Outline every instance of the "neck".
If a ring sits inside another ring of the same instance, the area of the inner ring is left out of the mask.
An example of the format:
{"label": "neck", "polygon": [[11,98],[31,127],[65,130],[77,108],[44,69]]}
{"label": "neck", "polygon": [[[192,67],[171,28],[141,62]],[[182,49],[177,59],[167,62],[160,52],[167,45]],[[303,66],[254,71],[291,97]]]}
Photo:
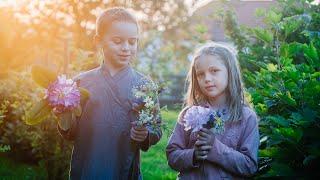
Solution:
{"label": "neck", "polygon": [[210,98],[209,103],[212,108],[218,109],[222,109],[227,107],[227,101],[225,93],[223,93],[213,98]]}
{"label": "neck", "polygon": [[103,67],[104,66],[108,67],[109,72],[111,76],[113,76],[119,72],[127,67],[128,67],[128,65],[122,66],[118,66],[112,63],[108,60],[104,59]]}

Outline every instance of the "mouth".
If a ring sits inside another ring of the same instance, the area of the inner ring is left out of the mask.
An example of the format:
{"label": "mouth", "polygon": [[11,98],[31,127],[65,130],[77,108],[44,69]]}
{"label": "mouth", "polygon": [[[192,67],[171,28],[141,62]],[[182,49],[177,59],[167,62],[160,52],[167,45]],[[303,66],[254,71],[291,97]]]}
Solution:
{"label": "mouth", "polygon": [[213,85],[209,85],[211,86],[205,86],[205,89],[208,91],[210,91],[214,89],[216,87]]}
{"label": "mouth", "polygon": [[130,57],[130,55],[126,55],[120,54],[118,56],[123,59],[126,59]]}

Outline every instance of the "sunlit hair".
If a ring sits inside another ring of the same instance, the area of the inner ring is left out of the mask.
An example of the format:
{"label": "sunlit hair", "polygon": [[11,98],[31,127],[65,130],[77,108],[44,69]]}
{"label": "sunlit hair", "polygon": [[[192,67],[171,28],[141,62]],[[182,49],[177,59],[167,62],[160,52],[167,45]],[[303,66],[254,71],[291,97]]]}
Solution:
{"label": "sunlit hair", "polygon": [[122,7],[114,7],[112,8],[107,9],[97,18],[96,25],[96,35],[103,37],[107,31],[110,26],[111,26],[113,22],[120,21],[127,22],[131,22],[137,25],[138,30],[139,28],[138,22],[136,18],[129,10]]}
{"label": "sunlit hair", "polygon": [[[188,84],[188,88],[187,93],[185,99],[185,106],[202,105],[200,104],[209,103],[209,98],[203,94],[198,83],[195,66],[195,62],[200,56],[206,55],[219,56],[223,62],[227,69],[228,73],[228,84],[226,89],[226,93],[227,105],[229,109],[230,114],[229,121],[236,121],[240,119],[242,115],[242,108],[244,104],[246,104],[244,96],[244,90],[240,70],[237,59],[235,50],[228,46],[223,44],[210,42],[202,46],[195,51],[190,67],[186,81]],[[214,60],[214,58],[211,59]]]}

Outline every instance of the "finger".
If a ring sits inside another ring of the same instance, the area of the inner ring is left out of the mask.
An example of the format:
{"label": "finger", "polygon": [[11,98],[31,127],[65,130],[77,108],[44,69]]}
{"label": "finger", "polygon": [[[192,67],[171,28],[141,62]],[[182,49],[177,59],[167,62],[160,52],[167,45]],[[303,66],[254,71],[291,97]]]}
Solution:
{"label": "finger", "polygon": [[207,134],[210,134],[211,131],[209,129],[205,128],[201,128],[200,131],[201,132],[203,132]]}
{"label": "finger", "polygon": [[145,130],[141,131],[134,128],[132,128],[132,131],[137,134],[142,135],[148,134],[148,130]]}
{"label": "finger", "polygon": [[197,139],[197,140],[202,141],[208,141],[208,138],[206,137],[199,136]]}
{"label": "finger", "polygon": [[131,130],[133,134],[137,135],[138,136],[146,136],[148,133],[148,131],[138,131],[133,128],[131,129],[133,130]]}
{"label": "finger", "polygon": [[202,146],[200,146],[199,149],[201,151],[207,151],[211,150],[212,146],[206,145]]}
{"label": "finger", "polygon": [[198,155],[200,156],[204,156],[208,154],[208,151],[199,151]]}
{"label": "finger", "polygon": [[131,139],[138,141],[143,141],[146,137],[145,136],[141,136],[137,135],[136,134],[132,132],[130,135]]}
{"label": "finger", "polygon": [[209,138],[211,136],[205,132],[201,131],[200,130],[199,135],[200,137]]}
{"label": "finger", "polygon": [[197,156],[195,157],[199,160],[203,160],[207,159],[207,155],[203,156]]}
{"label": "finger", "polygon": [[138,126],[134,127],[136,129],[134,130],[141,131],[147,131],[147,128],[144,126]]}
{"label": "finger", "polygon": [[202,141],[198,140],[195,142],[195,145],[199,147],[199,146],[206,145],[206,141]]}
{"label": "finger", "polygon": [[141,142],[141,140],[140,139],[135,137],[132,137],[130,138],[136,141]]}
{"label": "finger", "polygon": [[137,121],[132,121],[131,123],[132,127],[136,127],[137,125]]}

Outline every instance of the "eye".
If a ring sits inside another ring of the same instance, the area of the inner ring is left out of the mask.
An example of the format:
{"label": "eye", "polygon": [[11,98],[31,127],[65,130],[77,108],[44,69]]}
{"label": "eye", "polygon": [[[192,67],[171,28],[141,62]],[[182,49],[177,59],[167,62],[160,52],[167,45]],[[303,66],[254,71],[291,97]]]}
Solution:
{"label": "eye", "polygon": [[215,73],[221,70],[214,68],[210,68],[210,72],[213,73]]}
{"label": "eye", "polygon": [[120,44],[122,42],[121,38],[117,37],[113,37],[112,39],[112,43],[113,42],[116,44]]}
{"label": "eye", "polygon": [[135,38],[130,38],[128,41],[130,45],[135,45],[137,41],[137,39]]}

